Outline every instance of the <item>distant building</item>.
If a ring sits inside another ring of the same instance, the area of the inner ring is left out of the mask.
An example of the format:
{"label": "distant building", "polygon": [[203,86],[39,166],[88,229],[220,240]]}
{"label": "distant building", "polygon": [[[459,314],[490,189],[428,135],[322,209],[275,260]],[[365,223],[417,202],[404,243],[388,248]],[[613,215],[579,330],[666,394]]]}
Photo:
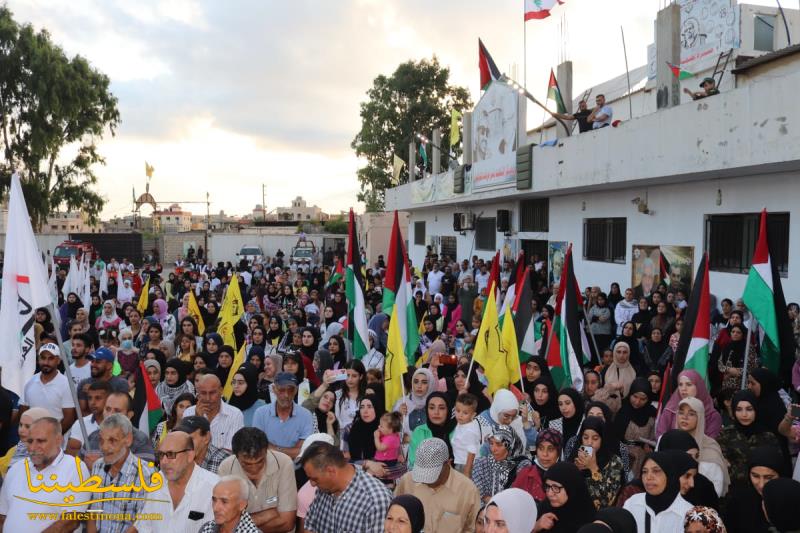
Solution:
{"label": "distant building", "polygon": [[191,212],[183,211],[179,204],[172,204],[168,209],[153,211],[153,221],[154,231],[164,233],[170,233],[192,231],[192,216]]}
{"label": "distant building", "polygon": [[[87,214],[80,212],[68,212],[64,213],[57,213],[48,217],[41,227],[39,233],[44,234],[79,233],[98,233],[102,232],[102,226],[99,224],[89,224]],[[8,215],[6,211],[4,218]]]}
{"label": "distant building", "polygon": [[191,216],[191,230],[205,230],[207,226],[211,231],[218,231],[237,230],[241,223],[240,217],[226,215],[222,209],[218,214],[211,214],[207,217],[204,215],[195,215]]}
{"label": "distant building", "polygon": [[316,205],[308,206],[306,201],[300,195],[292,201],[292,207],[278,207],[276,211],[279,220],[314,221],[324,221],[329,219],[329,215],[325,213]]}

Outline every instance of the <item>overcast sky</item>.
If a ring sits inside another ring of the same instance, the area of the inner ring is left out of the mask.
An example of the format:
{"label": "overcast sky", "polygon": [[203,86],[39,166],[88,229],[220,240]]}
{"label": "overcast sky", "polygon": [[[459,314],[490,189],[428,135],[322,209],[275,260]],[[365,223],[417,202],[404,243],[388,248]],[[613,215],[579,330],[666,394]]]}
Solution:
{"label": "overcast sky", "polygon": [[[523,77],[523,0],[284,0],[7,0],[17,20],[48,30],[69,55],[81,54],[112,79],[112,90],[118,98],[122,121],[116,137],[99,140],[100,151],[107,159],[107,166],[98,168],[100,192],[108,199],[103,218],[131,213],[132,184],[139,195],[145,189],[144,160],[156,168],[150,191],[158,201],[202,201],[210,192],[213,212],[248,214],[261,199],[261,183],[266,184],[268,210],[287,205],[298,194],[329,212],[364,207],[356,203],[358,162],[349,145],[360,126],[359,105],[377,74],[390,74],[400,62],[437,56],[450,69],[453,82],[468,87],[475,102],[478,97],[477,39],[480,35],[501,70],[509,73],[515,63],[520,81]],[[574,62],[574,92],[625,72],[619,26],[624,26],[631,69],[646,63],[646,46],[652,41],[654,16],[662,0],[566,0],[549,19],[527,23],[527,82],[533,94],[544,98],[549,71],[563,54],[559,30],[562,15],[567,21],[566,56]],[[184,204],[190,211],[205,213],[205,206]],[[751,2],[774,5],[768,0]]]}

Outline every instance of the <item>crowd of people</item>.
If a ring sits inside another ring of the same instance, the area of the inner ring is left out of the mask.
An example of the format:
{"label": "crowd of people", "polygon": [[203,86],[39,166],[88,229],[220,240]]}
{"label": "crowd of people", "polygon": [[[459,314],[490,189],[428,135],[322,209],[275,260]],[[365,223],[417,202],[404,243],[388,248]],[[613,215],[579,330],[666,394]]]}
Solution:
{"label": "crowd of people", "polygon": [[[594,286],[584,292],[584,316],[592,342],[591,362],[583,367],[583,387],[558,387],[546,354],[557,287],[549,286],[545,261],[530,259],[538,353],[521,363],[519,381],[491,393],[480,365],[471,360],[489,288],[491,265],[478,257],[457,262],[431,254],[413,269],[412,287],[420,338],[417,361],[405,375],[405,395],[393,405],[386,405],[383,377],[390,318],[381,310],[385,261],[364,269],[370,352],[354,359],[343,281],[332,280],[333,266],[286,270],[267,258],[261,264],[202,264],[167,273],[148,266],[140,271],[127,261],[98,261],[93,270],[123,271],[121,287],[111,275],[103,293],[93,275],[91,301],[83,302],[77,293],[62,295],[57,318],[42,308],[35,313],[37,370],[19,397],[0,389],[0,521],[7,531],[71,531],[83,525],[90,532],[178,531],[195,532],[417,532],[746,533],[799,531],[800,515],[791,504],[800,502],[800,471],[792,469],[800,442],[800,362],[795,365],[791,384],[760,365],[758,335],[746,335],[752,317],[740,300],[722,299],[711,315],[712,338],[707,380],[694,370],[681,371],[670,397],[661,397],[666,367],[674,362],[690,288],[659,284],[649,295],[612,283],[607,293]],[[65,509],[64,494],[32,485],[31,478],[78,484],[90,475],[121,489],[110,499],[102,492],[78,491]],[[236,282],[246,304],[228,345],[217,329],[226,290]],[[160,412],[136,403],[149,382],[158,398]],[[507,260],[498,269],[501,296],[508,288],[513,267]],[[800,307],[790,303],[787,318],[800,334]],[[88,508],[97,514],[88,517],[60,512]],[[138,481],[154,490],[141,499]],[[200,310],[201,325],[192,315],[193,300]],[[67,273],[58,272],[59,292]],[[233,365],[241,349],[245,362]]]}

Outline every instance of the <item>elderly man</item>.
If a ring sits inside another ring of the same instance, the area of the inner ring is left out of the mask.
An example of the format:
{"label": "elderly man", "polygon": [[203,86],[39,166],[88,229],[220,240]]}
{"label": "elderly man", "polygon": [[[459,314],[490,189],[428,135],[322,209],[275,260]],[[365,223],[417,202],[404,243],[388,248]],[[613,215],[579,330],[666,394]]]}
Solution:
{"label": "elderly man", "polygon": [[213,490],[212,501],[214,520],[205,523],[200,533],[259,533],[259,529],[253,522],[249,513],[244,512],[248,502],[249,487],[246,481],[239,477],[231,476],[226,476],[221,478]]}
{"label": "elderly man", "polygon": [[255,412],[253,419],[253,426],[260,429],[271,438],[270,449],[283,453],[294,459],[298,454],[304,439],[313,433],[312,415],[306,408],[297,405],[294,401],[298,386],[297,379],[294,374],[287,372],[281,372],[276,375],[274,382],[274,389],[276,396],[276,401],[261,407]]}
{"label": "elderly man", "polygon": [[[133,439],[133,427],[130,421],[125,415],[118,413],[105,418],[100,425],[99,432],[102,457],[94,463],[91,474],[102,479],[101,487],[139,486],[142,479],[149,486],[153,487],[163,482],[161,474],[154,475],[155,471],[150,462],[143,461],[130,452]],[[97,520],[88,520],[87,525],[88,533],[123,533],[133,524],[133,517],[142,510],[147,492],[129,490],[114,493],[114,500],[100,501],[92,505],[92,509],[103,511]],[[103,515],[130,516],[130,521],[117,518],[113,520],[104,520]],[[104,492],[92,493],[92,500],[106,499],[108,495]]]}
{"label": "elderly man", "polygon": [[62,429],[62,434],[68,431],[77,418],[75,406],[69,387],[68,379],[58,371],[61,355],[58,346],[49,341],[39,348],[37,360],[41,371],[32,376],[25,385],[20,402],[20,416],[27,408],[36,407],[42,407],[48,409],[52,417],[60,421]]}
{"label": "elderly man", "polygon": [[424,531],[432,533],[457,531],[464,532],[473,532],[475,528],[475,520],[481,504],[478,490],[472,480],[450,467],[447,444],[437,437],[422,441],[418,448],[413,470],[405,474],[400,480],[395,491],[396,495],[410,494],[416,497],[422,502],[425,512],[425,524]]}
{"label": "elderly man", "polygon": [[391,492],[377,479],[358,468],[348,463],[341,450],[322,441],[310,446],[303,455],[301,462],[310,482],[317,486],[318,492],[310,507],[304,523],[305,531],[315,533],[332,533],[342,531],[356,531],[364,533],[383,533],[385,517],[392,498]]}
{"label": "elderly man", "polygon": [[250,494],[247,509],[255,525],[265,533],[286,533],[294,530],[297,506],[297,489],[293,462],[288,456],[282,453],[268,450],[268,442],[266,434],[260,429],[252,427],[241,428],[234,436],[232,441],[234,455],[224,460],[219,468],[219,475],[231,475],[247,480]]}
{"label": "elderly man", "polygon": [[[57,484],[64,487],[70,484],[76,487],[81,484],[81,479],[88,479],[89,473],[85,465],[78,459],[65,455],[62,451],[63,439],[60,422],[52,417],[42,417],[31,425],[28,437],[28,447],[29,457],[15,464],[10,468],[0,491],[0,528],[9,532],[25,532],[44,531],[65,532],[74,530],[81,524],[77,521],[59,519],[63,512],[84,512],[90,496],[87,492],[68,492],[42,490],[43,486],[51,487]],[[73,498],[71,507],[64,507],[65,498]],[[36,513],[42,520],[31,521],[29,515]],[[33,499],[47,504],[33,503]]]}
{"label": "elderly man", "polygon": [[184,416],[175,428],[176,431],[183,431],[191,436],[194,444],[195,456],[196,463],[201,467],[217,475],[220,464],[230,455],[230,453],[211,444],[211,433],[209,421],[200,416],[194,416],[186,417]]}
{"label": "elderly man", "polygon": [[163,520],[137,520],[133,527],[128,529],[128,533],[161,531],[175,533],[197,533],[213,514],[211,493],[208,489],[218,482],[219,476],[201,468],[196,465],[192,437],[183,432],[173,430],[161,441],[157,455],[164,480],[162,487],[158,490],[150,493],[141,512],[145,515],[160,514]]}
{"label": "elderly man", "polygon": [[184,417],[191,416],[202,416],[209,421],[211,430],[211,442],[214,446],[230,451],[232,447],[231,441],[233,436],[244,424],[242,411],[222,401],[222,384],[216,375],[209,374],[202,377],[197,383],[196,395],[198,402],[196,406],[191,406],[185,410]]}
{"label": "elderly man", "polygon": [[[106,399],[104,411],[104,417],[108,417],[114,414],[121,414],[131,420],[133,419],[134,413],[132,400],[129,394],[120,392],[112,392]],[[131,452],[144,461],[152,461],[155,457],[152,443],[149,435],[134,427],[133,430],[133,438],[131,448]],[[88,435],[88,442],[84,445],[85,451],[95,452],[100,450],[100,432],[97,430]],[[86,453],[86,462],[92,467],[96,458],[90,453]]]}

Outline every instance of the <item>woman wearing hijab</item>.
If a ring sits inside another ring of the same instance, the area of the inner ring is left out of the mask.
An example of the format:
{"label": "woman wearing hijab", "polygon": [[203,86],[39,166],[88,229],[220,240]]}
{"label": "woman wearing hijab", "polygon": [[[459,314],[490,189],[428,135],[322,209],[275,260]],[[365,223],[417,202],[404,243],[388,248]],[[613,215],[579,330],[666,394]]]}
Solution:
{"label": "woman wearing hijab", "polygon": [[296,352],[287,352],[283,358],[283,362],[282,371],[289,372],[295,375],[298,383],[298,386],[295,398],[295,403],[301,404],[308,399],[311,394],[310,384],[305,374],[305,368],[300,354]]}
{"label": "woman wearing hijab", "polygon": [[104,329],[111,327],[118,328],[121,321],[121,318],[117,315],[113,300],[106,300],[102,306],[102,312],[95,322],[95,326],[97,330]]}
{"label": "woman wearing hijab", "polygon": [[284,331],[280,319],[276,316],[272,316],[269,320],[265,337],[265,343],[273,347],[278,345],[283,337]]}
{"label": "woman wearing hijab", "polygon": [[447,379],[448,389],[448,393],[452,395],[451,402],[454,405],[456,397],[462,392],[467,392],[474,395],[478,400],[478,405],[477,412],[482,413],[491,407],[491,397],[488,393],[488,389],[481,381],[476,370],[470,373],[468,364],[464,364],[458,366],[452,380]]}
{"label": "woman wearing hijab", "polygon": [[451,442],[451,435],[456,425],[456,420],[451,417],[451,406],[448,402],[446,394],[439,392],[432,392],[427,398],[425,406],[426,422],[415,429],[412,434],[408,452],[408,465],[410,470],[413,466],[417,448],[422,441],[433,437],[441,439],[447,444],[449,455],[452,460],[453,454]]}
{"label": "woman wearing hijab", "polygon": [[537,413],[539,423],[535,425],[538,428],[546,428],[550,422],[562,417],[558,407],[558,394],[552,380],[549,376],[541,376],[529,385],[530,393],[530,404],[533,412]]}
{"label": "woman wearing hijab", "polygon": [[638,299],[638,311],[631,317],[631,321],[634,323],[636,330],[636,338],[641,339],[645,339],[649,337],[650,329],[650,323],[653,316],[652,312],[650,311],[648,299],[643,297]]}
{"label": "woman wearing hijab", "polygon": [[[748,457],[748,484],[734,486],[727,498],[723,513],[723,518],[728,528],[729,533],[766,533],[770,526],[763,512],[764,499],[763,495],[765,486],[774,480],[786,476],[785,464],[778,448],[767,446],[751,450]],[[792,511],[797,513],[795,500],[795,506]]]}
{"label": "woman wearing hijab", "polygon": [[493,531],[502,531],[503,526],[508,533],[530,533],[536,524],[537,514],[535,503],[530,495],[519,489],[509,488],[498,493],[492,497],[485,509],[484,520],[485,526]]}
{"label": "woman wearing hijab", "polygon": [[426,411],[427,399],[437,388],[436,382],[430,370],[426,368],[419,368],[413,372],[409,393],[398,401],[393,408],[393,411],[397,411],[404,415],[404,429],[405,433],[411,434],[416,428],[424,423],[426,419]]}
{"label": "woman wearing hijab", "polygon": [[[637,527],[636,522],[632,514],[628,511],[620,507],[613,507],[599,510],[596,515],[594,524],[607,527],[602,533],[633,533],[637,533]],[[583,532],[582,528],[579,532]]]}
{"label": "woman wearing hijab", "polygon": [[374,459],[376,451],[374,435],[380,424],[380,418],[384,412],[382,400],[373,395],[366,395],[360,400],[357,414],[351,425],[343,430],[343,441],[346,445],[344,450],[349,453],[349,458],[351,462],[370,460]]}
{"label": "woman wearing hijab", "polygon": [[368,323],[368,330],[373,331],[376,335],[376,341],[373,348],[382,353],[385,353],[388,337],[388,328],[389,316],[384,313],[377,313],[371,317]]}
{"label": "woman wearing hijab", "polygon": [[686,513],[684,521],[684,531],[687,533],[728,533],[725,525],[716,510],[712,508],[704,506],[694,506]]}
{"label": "woman wearing hijab", "polygon": [[224,345],[220,347],[218,354],[218,362],[215,371],[224,389],[226,385],[230,372],[234,370],[232,367],[235,354],[234,348],[228,345]]}
{"label": "woman wearing hijab", "polygon": [[122,287],[117,287],[117,293],[116,297],[117,301],[121,304],[128,303],[132,303],[135,295],[135,291],[133,290],[131,280],[126,278],[123,282]]}
{"label": "woman wearing hijab", "polygon": [[333,369],[333,358],[327,350],[323,349],[318,349],[313,357],[312,365],[315,373],[320,383],[324,383],[324,376],[326,371]]}
{"label": "woman wearing hijab", "polygon": [[232,395],[228,402],[232,406],[237,408],[242,412],[244,419],[244,426],[251,426],[253,417],[256,410],[267,403],[258,397],[257,383],[258,381],[258,371],[254,366],[248,363],[243,363],[236,371],[231,381],[232,387]]}
{"label": "woman wearing hijab", "polygon": [[747,457],[749,451],[757,447],[768,445],[779,449],[780,445],[776,436],[765,428],[759,418],[757,408],[757,399],[751,390],[739,390],[733,396],[731,405],[734,421],[733,426],[723,428],[717,440],[720,446],[722,453],[729,465],[729,472],[732,484],[746,484],[748,480]]}
{"label": "woman wearing hijab", "polygon": [[676,421],[676,427],[692,435],[699,447],[698,461],[700,465],[700,471],[713,482],[718,495],[723,496],[727,491],[729,483],[728,465],[716,440],[708,436],[704,430],[705,420],[704,405],[698,398],[688,397],[679,402],[678,414]]}
{"label": "woman wearing hijab", "polygon": [[304,366],[306,375],[309,381],[312,390],[320,385],[320,381],[314,371],[313,360],[318,347],[318,336],[316,328],[306,327],[301,330],[301,344],[299,352]]}
{"label": "woman wearing hijab", "polygon": [[409,494],[395,496],[389,506],[384,524],[384,529],[385,533],[422,533],[425,522],[424,506],[420,500],[414,496]]}
{"label": "woman wearing hijab", "polygon": [[631,349],[627,342],[620,341],[615,344],[613,348],[613,363],[605,370],[603,382],[605,383],[604,388],[618,394],[620,399],[628,395],[630,386],[637,376],[637,371],[630,362]]}
{"label": "woman wearing hijab", "polygon": [[766,368],[761,367],[755,368],[748,374],[748,387],[754,394],[757,398],[758,405],[756,407],[762,421],[768,430],[779,436],[779,441],[784,442],[784,437],[779,433],[778,428],[782,419],[786,415],[787,407],[779,395],[780,381],[776,375]]}
{"label": "woman wearing hijab", "polygon": [[[717,363],[719,372],[722,374],[722,387],[738,390],[742,387],[742,381],[744,373],[746,344],[746,328],[738,324],[729,326],[730,341],[721,350]],[[754,369],[757,367],[756,361],[757,357],[756,348],[751,342],[750,348],[747,352],[747,368]]]}
{"label": "woman wearing hijab", "polygon": [[221,334],[214,332],[206,333],[205,337],[204,350],[203,350],[206,355],[206,360],[209,368],[214,369],[217,367],[220,348],[223,346],[223,340]]}
{"label": "woman wearing hijab", "polygon": [[678,374],[678,386],[663,409],[656,426],[656,437],[660,436],[670,429],[674,428],[679,404],[684,398],[693,397],[698,399],[703,403],[705,416],[704,427],[705,434],[712,438],[716,438],[720,433],[722,425],[722,417],[716,409],[703,379],[696,370],[684,370]]}
{"label": "woman wearing hijab", "polygon": [[[677,454],[681,453],[688,455],[690,462],[684,465],[686,472],[691,471],[691,484],[684,476],[688,476],[684,473],[681,477],[681,494],[691,505],[700,505],[720,509],[719,498],[713,483],[706,476],[699,472],[699,446],[693,437],[688,433],[677,429],[673,429],[664,434],[658,441],[657,451],[663,451]],[[638,482],[640,488],[639,492],[643,491],[640,479],[634,481],[631,485]]]}
{"label": "woman wearing hijab", "polygon": [[657,414],[656,408],[651,405],[649,396],[651,389],[649,381],[644,378],[636,378],[630,387],[629,394],[623,401],[622,407],[614,419],[613,426],[616,437],[627,447],[629,455],[632,459],[631,470],[635,472],[639,471],[646,454],[644,446],[647,441],[655,441],[655,421]]}
{"label": "woman wearing hijab", "polygon": [[596,509],[593,503],[586,484],[584,476],[574,464],[563,462],[555,465],[546,472],[544,484],[547,499],[539,508],[539,518],[536,523],[535,531],[547,531],[553,533],[569,533],[577,531],[581,526],[592,521],[596,513]]}
{"label": "woman wearing hijab", "polygon": [[200,310],[203,321],[207,328],[215,325],[217,321],[219,314],[219,307],[216,301],[208,301]]}
{"label": "woman wearing hijab", "polygon": [[577,435],[584,418],[584,411],[585,405],[581,394],[576,390],[572,388],[563,388],[558,396],[558,406],[561,417],[549,422],[548,428],[561,432],[564,442]]}
{"label": "woman wearing hijab", "polygon": [[[527,413],[523,417],[520,413],[520,403],[512,392],[506,389],[500,389],[495,392],[491,407],[476,418],[481,426],[481,430],[484,435],[489,435],[500,425],[510,426],[515,432],[524,449],[528,449],[529,443],[535,442],[536,436],[536,430],[534,426],[527,418]],[[481,455],[488,455],[488,445],[484,444],[481,448]]]}
{"label": "woman wearing hijab", "polygon": [[275,396],[272,386],[275,375],[282,370],[283,358],[279,355],[274,353],[265,356],[263,370],[259,376],[258,389],[260,398],[264,399],[266,403],[273,403]]}
{"label": "woman wearing hijab", "polygon": [[531,494],[537,503],[546,500],[546,495],[543,481],[546,472],[560,460],[563,444],[561,433],[554,430],[546,429],[538,433],[536,444],[536,449],[532,465],[518,470],[516,478],[511,486],[522,489]]}
{"label": "woman wearing hijab", "polygon": [[156,392],[163,404],[166,412],[170,412],[175,399],[182,394],[187,393],[194,394],[194,386],[187,379],[187,364],[177,358],[171,358],[164,363],[164,380],[160,382],[156,388]]}
{"label": "woman wearing hijab", "polygon": [[620,335],[615,340],[611,347],[613,348],[617,343],[622,342],[626,343],[628,345],[630,353],[629,358],[631,365],[633,366],[637,373],[642,373],[650,369],[646,365],[640,349],[639,341],[635,335],[636,331],[635,325],[631,320],[623,324]]}
{"label": "woman wearing hijab", "polygon": [[567,459],[572,462],[583,472],[590,495],[597,509],[613,505],[615,499],[624,479],[624,467],[618,451],[619,447],[618,440],[614,437],[608,423],[597,417],[586,417],[578,434],[580,444]]}
{"label": "woman wearing hijab", "polygon": [[346,345],[344,340],[341,335],[337,334],[331,336],[328,341],[327,348],[334,360],[334,367],[340,369],[344,368],[348,360]]}
{"label": "woman wearing hijab", "polygon": [[361,359],[367,369],[377,369],[383,371],[384,367],[385,358],[383,353],[376,349],[378,343],[379,335],[373,330],[369,328],[368,335],[369,349],[366,355]]}
{"label": "woman wearing hijab", "polygon": [[769,523],[778,533],[792,533],[800,530],[800,515],[797,511],[796,505],[800,500],[800,482],[791,479],[779,478],[766,483],[763,490],[764,512]]}
{"label": "woman wearing hijab", "polygon": [[660,363],[664,358],[665,354],[669,348],[669,340],[665,338],[662,330],[658,328],[651,328],[648,338],[644,346],[643,358],[649,370],[657,371],[661,369]]}
{"label": "woman wearing hijab", "polygon": [[652,452],[647,457],[643,465],[641,481],[646,492],[634,495],[625,502],[624,508],[633,514],[639,533],[673,533],[682,531],[685,514],[693,506],[680,496],[680,483],[676,468],[671,455],[665,452]]}
{"label": "woman wearing hijab", "polygon": [[531,462],[524,454],[524,449],[514,430],[508,426],[500,425],[486,439],[491,453],[487,456],[476,458],[473,468],[471,477],[476,486],[483,501],[488,502],[494,494],[511,487],[516,478],[518,472],[522,469],[531,466]]}

